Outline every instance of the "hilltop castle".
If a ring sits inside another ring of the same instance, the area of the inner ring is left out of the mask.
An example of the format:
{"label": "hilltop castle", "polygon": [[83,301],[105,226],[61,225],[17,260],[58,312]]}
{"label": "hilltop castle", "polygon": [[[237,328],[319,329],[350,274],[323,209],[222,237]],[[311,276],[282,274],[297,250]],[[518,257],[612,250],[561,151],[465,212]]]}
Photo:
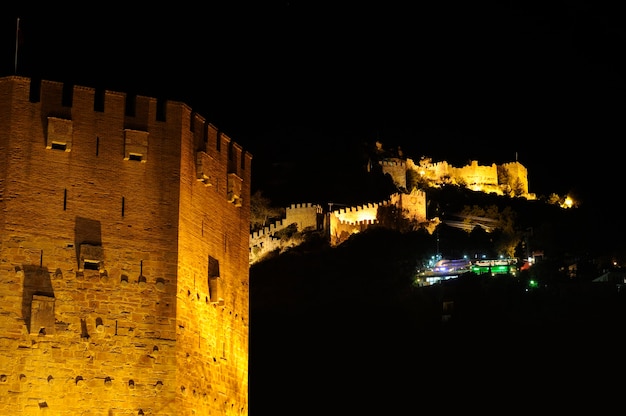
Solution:
{"label": "hilltop castle", "polygon": [[0,320],[0,413],[4,415],[49,414],[60,415],[248,415],[249,265],[251,155],[183,103],[46,81],[11,76],[0,78]]}
{"label": "hilltop castle", "polygon": [[528,199],[535,199],[535,194],[529,194],[527,169],[518,161],[497,165],[493,163],[489,165],[479,165],[475,159],[468,165],[456,168],[445,161],[434,162],[429,158],[422,158],[417,164],[410,158],[404,159],[395,157],[382,159],[379,163],[382,167],[382,172],[391,176],[392,180],[398,188],[406,191],[415,187],[420,184],[436,187],[446,184],[463,186],[475,191],[512,196],[522,196]]}
{"label": "hilltop castle", "polygon": [[[444,161],[434,163],[428,158],[423,158],[417,163],[400,155],[390,155],[382,149],[382,144],[377,141],[376,146],[379,153],[387,155],[376,161],[383,175],[389,175],[398,191],[392,195],[387,200],[363,205],[324,210],[323,206],[311,204],[293,204],[285,210],[286,217],[259,231],[253,232],[250,237],[250,264],[257,262],[266,254],[275,250],[288,248],[294,245],[293,240],[286,243],[276,236],[277,232],[295,224],[297,231],[316,230],[325,230],[331,246],[335,246],[347,240],[352,235],[379,223],[380,214],[383,209],[392,207],[403,218],[412,222],[417,226],[433,229],[439,222],[439,218],[427,218],[427,199],[426,192],[420,188],[441,186],[445,184],[463,186],[475,191],[513,196],[522,196],[528,199],[535,199],[535,195],[528,192],[528,180],[527,169],[518,161],[497,165],[483,166],[474,161],[464,167],[455,167]],[[376,170],[372,161],[368,166],[368,171]]]}

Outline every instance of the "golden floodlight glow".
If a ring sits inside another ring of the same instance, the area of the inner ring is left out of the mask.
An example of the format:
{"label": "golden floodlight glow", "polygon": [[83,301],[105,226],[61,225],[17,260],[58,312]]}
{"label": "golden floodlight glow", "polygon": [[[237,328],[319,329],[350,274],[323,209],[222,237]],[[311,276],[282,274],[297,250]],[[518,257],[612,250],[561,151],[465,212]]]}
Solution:
{"label": "golden floodlight glow", "polygon": [[368,221],[374,221],[376,220],[376,216],[373,212],[366,210],[362,211],[358,211],[355,219],[356,219],[357,222]]}
{"label": "golden floodlight glow", "polygon": [[572,198],[569,196],[567,196],[564,201],[561,205],[562,208],[570,208],[574,206],[574,202]]}

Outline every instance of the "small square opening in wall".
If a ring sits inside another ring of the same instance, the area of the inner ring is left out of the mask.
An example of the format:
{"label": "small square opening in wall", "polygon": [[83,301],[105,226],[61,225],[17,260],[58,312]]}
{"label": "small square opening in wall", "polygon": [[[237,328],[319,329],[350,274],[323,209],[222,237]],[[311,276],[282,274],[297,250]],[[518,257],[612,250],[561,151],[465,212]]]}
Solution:
{"label": "small square opening in wall", "polygon": [[53,150],[57,150],[66,151],[67,149],[67,145],[66,143],[52,142],[50,148]]}
{"label": "small square opening in wall", "polygon": [[99,270],[100,268],[100,261],[96,260],[91,260],[85,259],[83,265],[83,269],[86,270]]}
{"label": "small square opening in wall", "polygon": [[96,271],[100,270],[104,270],[104,254],[102,246],[96,245],[84,244],[80,244],[79,271],[88,270],[92,270]]}
{"label": "small square opening in wall", "polygon": [[142,154],[134,153],[129,153],[128,161],[129,160],[133,161],[137,161],[141,162],[143,160],[143,156]]}
{"label": "small square opening in wall", "polygon": [[220,298],[219,289],[219,279],[220,275],[219,262],[215,257],[209,256],[208,269],[208,284],[209,298],[211,303],[215,303],[219,302]]}

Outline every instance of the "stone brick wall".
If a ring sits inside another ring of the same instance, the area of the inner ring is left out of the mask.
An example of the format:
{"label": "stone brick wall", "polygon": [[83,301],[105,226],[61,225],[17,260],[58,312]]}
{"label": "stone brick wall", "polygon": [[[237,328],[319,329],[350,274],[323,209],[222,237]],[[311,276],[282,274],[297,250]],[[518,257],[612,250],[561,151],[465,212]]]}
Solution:
{"label": "stone brick wall", "polygon": [[248,413],[248,262],[251,156],[184,104],[109,91],[97,96],[95,89],[44,81],[38,84],[25,77],[0,77],[0,305],[0,414],[107,415],[244,415]]}
{"label": "stone brick wall", "polygon": [[302,204],[292,204],[285,209],[285,223],[290,224],[295,223],[300,231],[307,229],[312,230],[320,230],[323,226],[323,209],[319,204],[304,203]]}
{"label": "stone brick wall", "polygon": [[477,161],[473,160],[470,164],[459,168],[452,168],[452,175],[463,179],[470,187],[474,185],[493,186],[497,186],[498,184],[497,165],[494,163],[488,166],[484,165],[479,165]]}
{"label": "stone brick wall", "polygon": [[514,162],[506,163],[501,166],[507,173],[509,181],[508,185],[514,188],[518,185],[520,186],[521,190],[524,194],[529,194],[528,173],[526,168],[517,161]]}
{"label": "stone brick wall", "polygon": [[397,193],[390,196],[390,203],[401,209],[405,218],[415,221],[419,223],[423,223],[427,221],[426,212],[427,214],[426,199],[426,193],[421,190],[414,189],[409,193]]}
{"label": "stone brick wall", "polygon": [[383,174],[387,174],[391,176],[392,179],[398,188],[402,189],[406,189],[406,173],[407,167],[405,161],[399,158],[389,158],[384,160],[380,161],[380,166],[381,164]]}
{"label": "stone brick wall", "polygon": [[301,203],[297,204],[292,204],[285,209],[285,218],[275,222],[266,227],[261,230],[251,233],[249,241],[249,264],[252,265],[261,259],[268,253],[284,247],[284,243],[279,238],[275,238],[274,234],[283,229],[294,224],[300,232],[307,230],[322,230],[324,227],[324,216],[323,209],[320,205],[309,203]]}
{"label": "stone brick wall", "polygon": [[328,215],[329,241],[332,247],[338,245],[347,240],[352,234],[360,232],[378,223],[377,214],[380,206],[386,206],[391,202],[387,201],[377,203],[372,203],[365,205],[343,208],[329,212]]}

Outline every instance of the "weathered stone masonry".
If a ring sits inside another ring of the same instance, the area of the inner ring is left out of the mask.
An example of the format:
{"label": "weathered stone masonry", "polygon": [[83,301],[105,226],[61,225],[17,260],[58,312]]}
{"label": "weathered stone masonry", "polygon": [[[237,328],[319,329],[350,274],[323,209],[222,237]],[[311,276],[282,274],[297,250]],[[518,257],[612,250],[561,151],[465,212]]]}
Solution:
{"label": "weathered stone masonry", "polygon": [[12,76],[0,80],[0,415],[28,415],[248,415],[249,245],[251,155],[182,103],[120,93]]}

